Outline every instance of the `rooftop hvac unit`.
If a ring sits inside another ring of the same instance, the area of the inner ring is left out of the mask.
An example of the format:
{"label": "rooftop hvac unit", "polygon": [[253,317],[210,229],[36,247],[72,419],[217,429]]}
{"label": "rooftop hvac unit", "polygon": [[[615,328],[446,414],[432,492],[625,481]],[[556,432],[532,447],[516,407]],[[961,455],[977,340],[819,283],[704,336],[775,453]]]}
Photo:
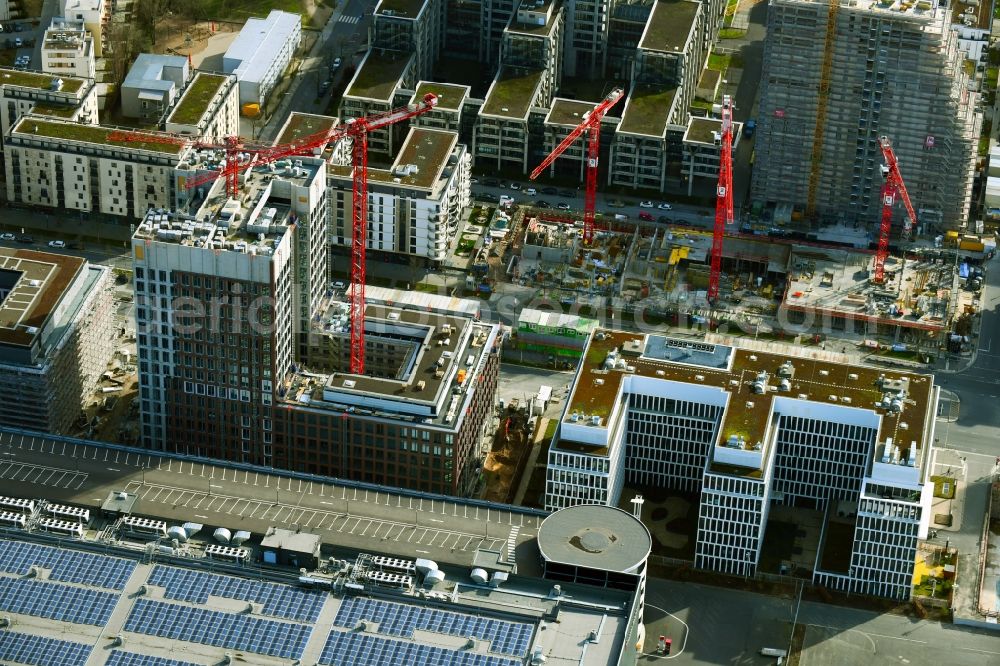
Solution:
{"label": "rooftop hvac unit", "polygon": [[474,568],[470,574],[470,578],[476,583],[481,585],[485,584],[489,578],[488,573],[484,569],[480,568]]}
{"label": "rooftop hvac unit", "polygon": [[239,546],[247,541],[251,538],[251,533],[248,531],[241,530],[236,532],[233,536],[231,540],[232,545]]}
{"label": "rooftop hvac unit", "polygon": [[214,530],[213,536],[218,543],[225,544],[229,544],[232,537],[230,530],[221,527]]}
{"label": "rooftop hvac unit", "polygon": [[187,541],[188,537],[186,532],[183,527],[179,526],[171,526],[167,531],[168,538],[175,539],[179,542],[183,543]]}

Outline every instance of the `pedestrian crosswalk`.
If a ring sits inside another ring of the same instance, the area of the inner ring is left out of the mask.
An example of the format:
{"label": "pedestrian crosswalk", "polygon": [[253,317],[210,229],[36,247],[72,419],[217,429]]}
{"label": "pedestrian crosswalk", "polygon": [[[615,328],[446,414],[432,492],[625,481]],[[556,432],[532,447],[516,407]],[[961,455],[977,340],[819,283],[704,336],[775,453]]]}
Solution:
{"label": "pedestrian crosswalk", "polygon": [[360,23],[360,16],[349,16],[343,15],[339,18],[338,23],[351,24],[356,24]]}

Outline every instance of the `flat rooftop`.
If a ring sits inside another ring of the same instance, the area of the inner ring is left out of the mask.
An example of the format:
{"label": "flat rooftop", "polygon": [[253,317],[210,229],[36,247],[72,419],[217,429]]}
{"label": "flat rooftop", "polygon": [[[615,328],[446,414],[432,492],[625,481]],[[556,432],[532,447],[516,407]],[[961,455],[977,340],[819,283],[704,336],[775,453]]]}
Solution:
{"label": "flat rooftop", "polygon": [[545,121],[547,124],[562,125],[571,127],[575,127],[583,121],[585,114],[590,113],[599,102],[589,102],[570,100],[556,97],[553,101]]}
{"label": "flat rooftop", "polygon": [[481,113],[497,116],[516,119],[525,119],[531,106],[535,99],[543,74],[543,70],[524,71],[507,66],[503,66],[492,84],[482,109]]}
{"label": "flat rooftop", "polygon": [[39,336],[54,310],[64,297],[68,287],[84,268],[87,262],[81,258],[22,249],[0,248],[0,285],[8,294],[0,303],[0,344],[24,347],[32,345]]}
{"label": "flat rooftop", "polygon": [[651,13],[640,41],[640,48],[671,53],[682,53],[690,37],[697,26],[697,16],[702,4],[688,0],[657,0]]}
{"label": "flat rooftop", "polygon": [[329,131],[339,124],[339,119],[333,116],[305,113],[293,111],[288,117],[275,142],[276,145],[292,143],[317,133]]}
{"label": "flat rooftop", "polygon": [[387,16],[407,18],[415,18],[420,14],[427,0],[380,0],[376,8],[375,13]]}
{"label": "flat rooftop", "polygon": [[209,109],[212,103],[222,87],[228,80],[228,76],[199,72],[188,86],[180,100],[168,118],[167,122],[185,125],[197,125]]}
{"label": "flat rooftop", "polygon": [[[607,418],[618,399],[624,377],[632,375],[720,389],[729,394],[716,446],[725,447],[734,435],[750,450],[764,439],[771,418],[773,399],[786,398],[873,411],[881,417],[878,444],[891,437],[901,448],[904,460],[912,440],[921,451],[927,419],[935,417],[930,414],[933,378],[928,375],[851,364],[845,355],[821,352],[802,352],[789,345],[739,340],[739,347],[635,333],[599,329],[592,336],[582,358],[581,367],[566,409],[564,423],[576,423],[575,414],[585,423],[590,416],[602,417],[602,427],[607,428]],[[884,399],[886,382],[900,382],[907,386],[904,408],[900,411],[891,410]],[[607,368],[605,361],[614,349],[631,369]],[[767,376],[766,391],[760,394],[755,386],[762,374]],[[568,448],[560,441],[559,448],[587,451],[587,446],[571,442]],[[781,373],[789,364],[793,369],[790,377]],[[598,454],[606,452],[606,446],[594,447]],[[788,384],[783,388],[781,380],[787,376]]]}
{"label": "flat rooftop", "polygon": [[965,26],[971,28],[975,28],[989,32],[991,28],[993,20],[993,14],[991,10],[991,3],[985,2],[979,2],[977,6],[957,0],[952,3],[951,10],[951,21],[953,25]]}
{"label": "flat rooftop", "polygon": [[43,49],[65,50],[82,50],[87,46],[88,40],[93,40],[81,23],[79,28],[64,26],[56,28],[50,28],[45,31],[44,36]]}
{"label": "flat rooftop", "polygon": [[869,253],[816,247],[795,249],[791,253],[787,287],[782,307],[790,310],[820,312],[849,319],[875,320],[908,328],[935,331],[944,330],[956,293],[956,275],[953,263],[889,257],[885,265],[886,280],[880,285],[873,284],[871,277],[873,255]]}
{"label": "flat rooftop", "polygon": [[73,117],[81,107],[77,105],[65,105],[45,104],[39,103],[32,107],[30,113],[38,115],[47,116],[64,119],[69,119]]}
{"label": "flat rooftop", "polygon": [[578,505],[560,510],[545,518],[538,532],[538,547],[543,556],[548,560],[568,565],[619,572],[630,572],[645,561],[651,551],[652,539],[649,532],[642,522],[626,512],[615,507],[599,505]]}
{"label": "flat rooftop", "polygon": [[[210,249],[219,252],[233,251],[263,256],[272,255],[285,234],[294,223],[294,214],[286,203],[268,200],[261,206],[260,201],[273,181],[281,179],[304,187],[316,176],[322,166],[319,158],[300,157],[293,160],[282,160],[271,165],[255,167],[249,171],[249,176],[241,185],[241,200],[231,199],[226,195],[224,179],[218,178],[208,188],[207,196],[195,210],[182,211],[150,210],[136,229],[133,239],[177,244],[188,247]],[[243,201],[252,202],[253,209],[244,206]]]}
{"label": "flat rooftop", "polygon": [[393,94],[398,87],[408,66],[414,56],[395,56],[369,51],[355,75],[344,96],[368,99],[383,102],[391,102]]}
{"label": "flat rooftop", "polygon": [[665,135],[667,124],[673,107],[677,89],[672,87],[645,85],[635,85],[630,92],[618,131],[634,134],[661,138]]}
{"label": "flat rooftop", "polygon": [[[10,132],[12,136],[22,137],[27,140],[39,137],[133,150],[139,150],[177,156],[186,146],[182,144],[161,142],[164,137],[176,138],[170,135],[131,130],[118,130],[114,128],[54,120],[44,120],[38,117],[26,116],[20,119]],[[128,140],[110,138],[121,131],[127,132],[129,136]]]}
{"label": "flat rooftop", "polygon": [[553,32],[556,22],[556,11],[553,11],[554,0],[521,0],[507,29],[509,32],[540,36],[547,36]]}
{"label": "flat rooftop", "polygon": [[425,81],[421,81],[418,85],[412,103],[420,101],[429,93],[434,93],[439,97],[435,109],[439,110],[460,111],[465,100],[470,96],[470,86]]}
{"label": "flat rooftop", "polygon": [[[399,178],[400,183],[415,187],[430,189],[440,177],[447,164],[452,153],[458,142],[458,137],[455,132],[417,127],[411,127],[406,139],[389,172],[395,178]],[[416,172],[411,168],[416,165]]]}
{"label": "flat rooftop", "polygon": [[[475,321],[479,303],[475,301],[370,286],[366,288],[365,343],[380,344],[390,350],[398,365],[383,369],[387,376],[358,375],[343,371],[293,376],[286,384],[283,402],[301,407],[394,420],[434,424],[450,429],[458,427],[472,393],[465,388],[473,385],[498,333],[496,326]],[[347,303],[333,302],[318,321],[316,333],[338,339],[342,353],[349,343],[350,327]],[[333,361],[346,362],[346,352]],[[379,407],[371,406],[377,398]]]}
{"label": "flat rooftop", "polygon": [[[89,81],[86,79],[69,76],[58,76],[45,73],[15,70],[17,69],[0,67],[0,86],[14,86],[52,92],[62,92],[70,94],[75,94]],[[57,80],[61,80],[62,84],[58,87],[53,83]]]}
{"label": "flat rooftop", "polygon": [[716,136],[721,133],[722,121],[717,119],[707,118],[691,117],[684,138],[684,142],[692,142],[708,144],[714,144],[716,140]]}

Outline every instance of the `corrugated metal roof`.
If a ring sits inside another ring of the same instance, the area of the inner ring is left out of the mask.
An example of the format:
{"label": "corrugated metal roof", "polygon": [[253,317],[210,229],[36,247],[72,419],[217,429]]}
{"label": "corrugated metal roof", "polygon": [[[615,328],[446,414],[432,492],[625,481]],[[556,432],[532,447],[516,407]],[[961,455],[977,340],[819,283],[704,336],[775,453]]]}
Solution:
{"label": "corrugated metal roof", "polygon": [[239,35],[225,52],[223,59],[225,73],[236,73],[239,81],[261,81],[270,66],[293,35],[301,33],[301,15],[273,9],[266,19],[252,18],[247,20]]}

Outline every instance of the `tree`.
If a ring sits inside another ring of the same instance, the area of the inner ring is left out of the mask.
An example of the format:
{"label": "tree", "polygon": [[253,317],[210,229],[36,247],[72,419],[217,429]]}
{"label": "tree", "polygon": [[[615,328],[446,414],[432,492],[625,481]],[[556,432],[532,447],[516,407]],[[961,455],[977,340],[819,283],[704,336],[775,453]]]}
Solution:
{"label": "tree", "polygon": [[157,33],[156,25],[165,18],[173,14],[172,7],[174,0],[142,0],[142,2],[136,3],[134,13],[138,23],[148,34],[152,44],[155,45]]}

